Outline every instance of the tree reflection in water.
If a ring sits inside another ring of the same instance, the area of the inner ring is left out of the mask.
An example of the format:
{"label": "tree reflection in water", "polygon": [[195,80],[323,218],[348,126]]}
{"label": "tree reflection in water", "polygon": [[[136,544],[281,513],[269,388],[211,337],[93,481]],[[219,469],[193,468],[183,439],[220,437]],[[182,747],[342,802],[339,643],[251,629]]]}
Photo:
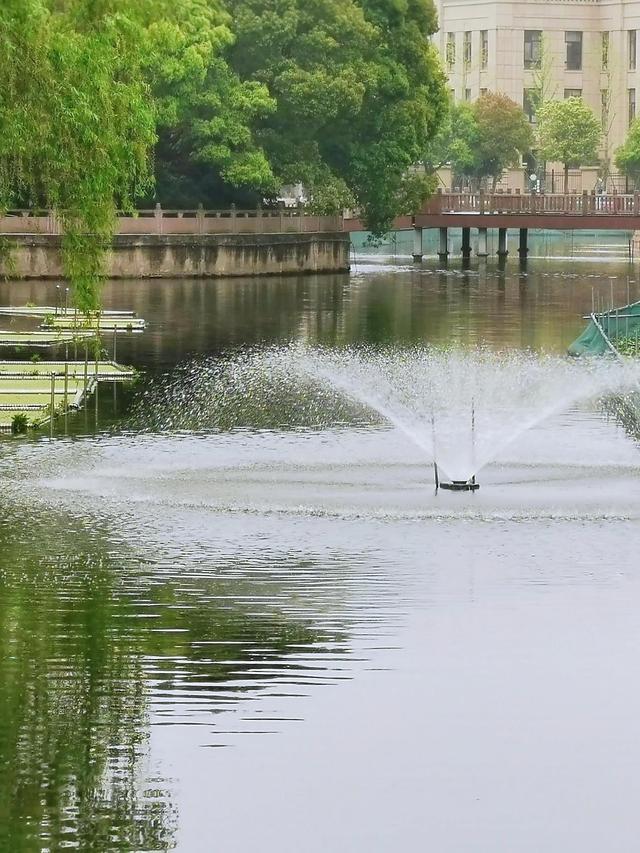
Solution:
{"label": "tree reflection in water", "polygon": [[[255,613],[256,583],[239,577],[190,579],[188,590],[181,588],[177,575],[156,570],[152,564],[117,553],[87,519],[68,517],[40,507],[31,511],[3,510],[0,535],[0,849],[16,853],[73,846],[80,850],[157,851],[173,848],[178,816],[170,798],[170,781],[155,773],[148,748],[151,716],[180,725],[185,695],[206,700],[202,718],[213,727],[216,713],[284,675],[304,680],[305,670],[287,655],[300,647],[322,651],[327,641],[344,646],[342,636],[323,637],[298,613],[284,613],[276,607]],[[274,664],[255,677],[256,661]]]}

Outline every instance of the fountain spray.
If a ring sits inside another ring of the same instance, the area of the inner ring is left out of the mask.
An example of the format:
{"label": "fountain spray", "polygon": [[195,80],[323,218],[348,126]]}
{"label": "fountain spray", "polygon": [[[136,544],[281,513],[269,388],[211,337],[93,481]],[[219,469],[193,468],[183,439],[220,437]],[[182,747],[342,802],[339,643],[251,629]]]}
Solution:
{"label": "fountain spray", "polygon": [[[436,494],[440,487],[445,490],[454,491],[466,491],[475,492],[481,487],[476,481],[476,477],[475,473],[467,480],[453,480],[448,483],[438,483],[437,464],[435,461],[435,421],[432,420],[434,435],[434,464],[436,472]],[[475,469],[475,398],[472,397],[471,406],[471,450],[472,468]]]}

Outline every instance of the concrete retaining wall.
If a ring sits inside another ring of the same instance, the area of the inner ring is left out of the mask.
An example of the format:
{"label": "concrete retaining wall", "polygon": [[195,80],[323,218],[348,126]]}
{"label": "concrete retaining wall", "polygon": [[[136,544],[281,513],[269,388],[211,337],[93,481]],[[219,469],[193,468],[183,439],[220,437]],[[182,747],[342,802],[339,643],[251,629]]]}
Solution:
{"label": "concrete retaining wall", "polygon": [[[349,265],[350,235],[339,232],[330,233],[231,235],[117,235],[106,261],[106,275],[113,278],[208,278],[235,276],[253,276],[348,271]],[[11,250],[11,264],[0,265],[1,271],[12,278],[62,278],[61,237],[45,235],[12,235],[6,239],[16,246]]]}

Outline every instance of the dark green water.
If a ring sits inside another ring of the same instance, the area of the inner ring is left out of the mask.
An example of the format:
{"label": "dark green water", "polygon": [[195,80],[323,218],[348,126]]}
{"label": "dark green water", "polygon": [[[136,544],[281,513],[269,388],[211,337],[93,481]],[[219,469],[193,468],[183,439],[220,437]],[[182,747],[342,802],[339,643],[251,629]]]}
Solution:
{"label": "dark green water", "polygon": [[[594,258],[533,258],[524,269],[514,260],[440,270],[433,260],[415,268],[402,257],[358,257],[352,275],[264,280],[113,282],[105,286],[106,307],[133,308],[149,322],[145,335],[118,339],[118,358],[147,372],[129,391],[102,389],[98,407],[73,418],[65,435],[0,442],[0,852],[15,853],[73,848],[82,851],[392,851],[632,851],[637,833],[640,692],[635,685],[640,643],[637,541],[640,518],[640,456],[632,436],[595,406],[571,406],[533,429],[486,470],[479,496],[433,496],[424,458],[400,434],[364,423],[326,427],[137,432],[128,417],[151,383],[182,376],[175,398],[186,411],[193,403],[191,382],[237,351],[302,341],[312,344],[449,344],[562,352],[580,330],[593,299],[640,299],[639,273],[613,245],[604,257],[590,246]],[[53,284],[0,284],[2,303],[54,300]]]}

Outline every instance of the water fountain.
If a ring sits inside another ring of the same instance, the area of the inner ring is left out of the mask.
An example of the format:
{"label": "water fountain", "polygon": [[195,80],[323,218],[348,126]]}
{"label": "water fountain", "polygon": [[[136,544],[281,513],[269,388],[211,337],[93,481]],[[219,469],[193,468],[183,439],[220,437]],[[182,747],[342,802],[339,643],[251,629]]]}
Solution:
{"label": "water fountain", "polygon": [[425,463],[433,465],[436,487],[447,491],[476,492],[478,473],[521,435],[547,418],[582,402],[639,388],[640,366],[603,359],[580,360],[520,351],[495,352],[487,349],[369,348],[324,349],[293,345],[286,347],[239,354],[227,360],[198,361],[184,367],[180,378],[151,386],[140,402],[136,428],[145,425],[152,430],[181,429],[199,430],[321,428],[339,425],[391,424],[407,437]]}

